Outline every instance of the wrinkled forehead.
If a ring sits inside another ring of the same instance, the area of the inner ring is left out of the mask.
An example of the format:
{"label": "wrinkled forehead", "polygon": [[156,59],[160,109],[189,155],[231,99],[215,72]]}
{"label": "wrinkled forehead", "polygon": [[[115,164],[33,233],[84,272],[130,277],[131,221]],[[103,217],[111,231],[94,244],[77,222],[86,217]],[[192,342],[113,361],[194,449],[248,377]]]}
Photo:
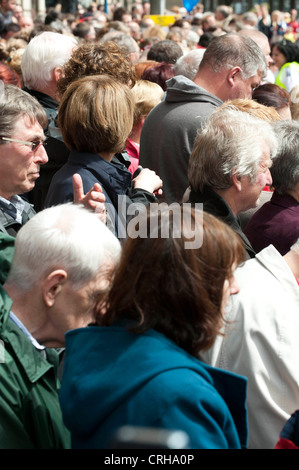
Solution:
{"label": "wrinkled forehead", "polygon": [[17,134],[25,130],[28,131],[36,132],[37,130],[42,132],[43,134],[43,128],[35,116],[26,114],[22,114],[15,122],[12,131],[13,134]]}
{"label": "wrinkled forehead", "polygon": [[265,141],[262,145],[263,150],[262,155],[259,162],[259,166],[265,169],[268,168],[270,168],[272,165],[271,151],[269,146]]}

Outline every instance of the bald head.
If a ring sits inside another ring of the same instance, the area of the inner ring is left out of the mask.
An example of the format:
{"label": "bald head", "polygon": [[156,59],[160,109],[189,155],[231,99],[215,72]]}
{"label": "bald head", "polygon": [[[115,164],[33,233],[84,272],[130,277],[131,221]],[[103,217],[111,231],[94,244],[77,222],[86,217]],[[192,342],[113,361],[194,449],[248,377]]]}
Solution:
{"label": "bald head", "polygon": [[263,79],[267,75],[267,68],[265,55],[261,49],[254,40],[238,33],[226,33],[226,34],[213,38],[206,49],[202,60],[199,67],[199,71],[207,67],[211,69],[216,73],[222,70],[231,68],[237,66],[241,68],[244,78],[248,78],[259,72],[259,73]]}
{"label": "bald head", "polygon": [[249,37],[261,48],[265,55],[267,65],[268,69],[273,62],[271,55],[271,51],[269,41],[266,35],[260,31],[253,29],[243,29],[238,32],[243,36],[245,36]]}

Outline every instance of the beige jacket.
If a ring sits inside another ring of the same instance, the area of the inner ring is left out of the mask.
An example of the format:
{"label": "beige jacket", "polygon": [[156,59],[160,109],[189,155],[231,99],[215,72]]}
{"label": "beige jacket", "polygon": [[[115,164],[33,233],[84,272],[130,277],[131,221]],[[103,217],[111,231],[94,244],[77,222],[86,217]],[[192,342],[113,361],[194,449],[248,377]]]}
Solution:
{"label": "beige jacket", "polygon": [[293,274],[284,259],[272,245],[259,252],[255,259],[249,260],[241,267],[236,270],[236,277],[240,287],[240,292],[231,298],[231,305],[227,312],[226,318],[230,323],[224,329],[225,337],[219,336],[213,348],[201,356],[202,360],[214,366],[248,377],[248,396],[247,400],[249,428],[249,448],[274,448],[282,428],[289,417],[299,406],[299,287]]}

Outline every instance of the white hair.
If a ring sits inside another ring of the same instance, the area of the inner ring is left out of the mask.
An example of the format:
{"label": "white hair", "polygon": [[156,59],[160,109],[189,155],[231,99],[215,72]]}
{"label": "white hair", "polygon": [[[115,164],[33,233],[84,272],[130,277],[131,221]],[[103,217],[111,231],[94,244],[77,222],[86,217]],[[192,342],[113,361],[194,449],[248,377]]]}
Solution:
{"label": "white hair", "polygon": [[227,108],[217,108],[198,132],[189,161],[188,177],[191,188],[196,191],[208,186],[217,189],[228,189],[232,184],[232,177],[233,173],[243,176],[249,176],[252,183],[257,178],[258,166],[264,150],[264,145],[268,147],[271,160],[277,155],[278,142],[271,123],[255,117],[232,106]]}
{"label": "white hair", "polygon": [[136,42],[134,38],[127,34],[123,33],[119,31],[112,30],[107,33],[103,36],[99,42],[99,44],[102,44],[108,41],[112,41],[116,43],[119,47],[120,48],[125,50],[127,54],[131,54],[136,52],[139,51],[139,47],[137,42]]}
{"label": "white hair", "polygon": [[32,289],[44,276],[57,269],[63,269],[67,272],[69,280],[74,288],[79,288],[91,280],[102,271],[113,268],[120,258],[121,246],[119,241],[100,219],[97,215],[81,206],[69,203],[51,207],[39,212],[20,229],[15,239],[15,252],[7,283],[12,284],[24,291]]}
{"label": "white hair", "polygon": [[191,80],[193,80],[198,71],[198,68],[203,56],[205,49],[195,49],[180,57],[175,64],[174,69],[175,76],[179,75],[183,75]]}
{"label": "white hair", "polygon": [[59,67],[63,67],[70,57],[73,50],[77,45],[77,41],[74,37],[54,32],[44,32],[31,39],[22,56],[21,67],[24,84],[28,89],[37,90],[41,90],[45,89],[52,79],[52,73],[54,68]]}

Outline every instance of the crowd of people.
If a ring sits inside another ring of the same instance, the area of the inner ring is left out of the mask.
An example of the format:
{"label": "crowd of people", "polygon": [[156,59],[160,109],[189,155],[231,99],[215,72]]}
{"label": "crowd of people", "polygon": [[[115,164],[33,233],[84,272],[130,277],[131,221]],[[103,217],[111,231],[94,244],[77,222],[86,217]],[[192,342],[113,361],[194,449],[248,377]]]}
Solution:
{"label": "crowd of people", "polygon": [[[299,143],[299,25],[296,12],[269,11],[266,4],[255,5],[252,11],[236,14],[231,6],[219,5],[213,13],[199,3],[190,11],[180,5],[167,12],[168,24],[157,24],[152,17],[150,1],[136,2],[128,9],[112,2],[108,12],[96,2],[48,2],[46,13],[25,12],[15,0],[0,0],[0,449],[74,448],[99,449],[151,446],[148,430],[156,434],[156,445],[161,430],[184,432],[187,449],[262,449],[299,448],[297,433],[299,404],[298,323],[299,295],[299,163],[297,147]],[[134,442],[118,436],[127,425],[138,432]]]}

